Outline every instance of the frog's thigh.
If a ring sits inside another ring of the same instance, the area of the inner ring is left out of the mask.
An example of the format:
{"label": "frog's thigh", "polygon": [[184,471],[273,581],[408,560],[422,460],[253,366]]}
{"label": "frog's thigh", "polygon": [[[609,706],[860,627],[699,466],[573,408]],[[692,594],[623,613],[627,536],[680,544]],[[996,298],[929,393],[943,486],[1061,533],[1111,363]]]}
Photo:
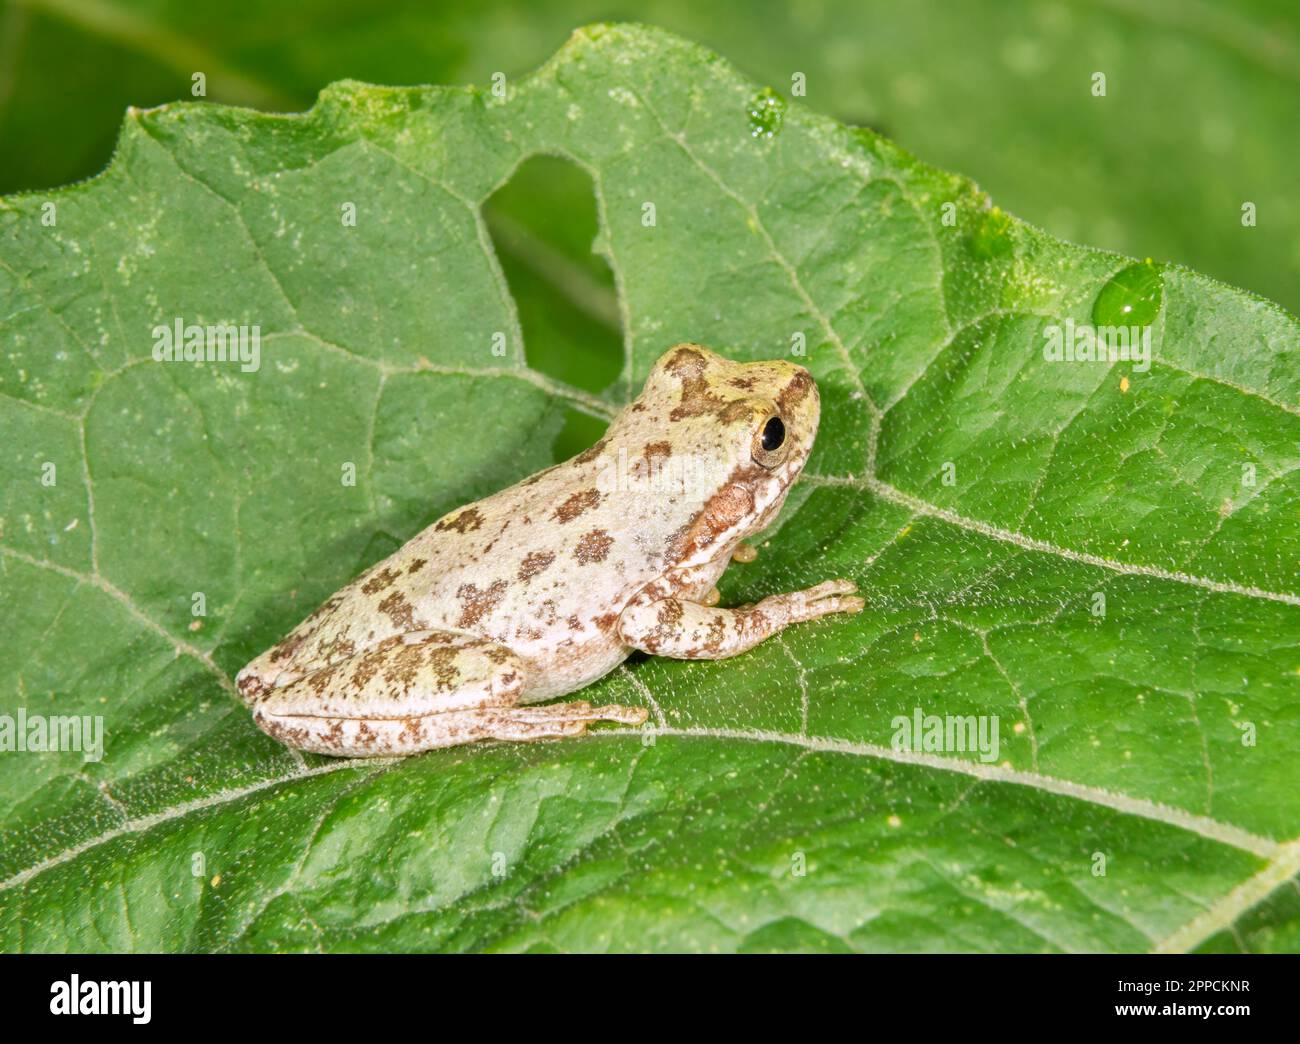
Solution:
{"label": "frog's thigh", "polygon": [[523,741],[581,735],[591,723],[604,720],[638,725],[646,719],[645,709],[610,705],[596,708],[584,701],[525,707],[516,706],[524,687],[525,670],[521,660],[502,645],[460,634],[425,631],[392,638],[365,652],[275,690],[253,708],[255,720],[264,731],[292,747],[319,753],[348,756],[403,755],[487,739]]}
{"label": "frog's thigh", "polygon": [[253,709],[255,721],[266,732],[292,747],[327,754],[357,756],[398,755],[474,741],[489,736],[500,711],[513,708],[525,686],[525,667],[521,660],[504,646],[463,634],[439,631],[421,631],[390,638],[350,658],[271,691]]}

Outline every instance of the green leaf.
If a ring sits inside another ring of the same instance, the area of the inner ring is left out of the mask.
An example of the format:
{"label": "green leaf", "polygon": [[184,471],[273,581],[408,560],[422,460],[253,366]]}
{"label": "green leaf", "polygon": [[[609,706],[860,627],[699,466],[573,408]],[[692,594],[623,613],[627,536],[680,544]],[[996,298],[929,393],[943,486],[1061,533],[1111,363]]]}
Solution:
{"label": "green leaf", "polygon": [[[923,165],[884,140],[788,104],[771,137],[750,133],[755,86],[711,53],[653,29],[589,27],[502,100],[473,90],[335,85],[301,118],[189,104],[131,114],[108,172],[55,195],[57,225],[42,225],[42,197],[0,204],[0,625],[5,714],[103,716],[106,754],[0,754],[0,946],[8,950],[169,949],[1297,949],[1300,791],[1295,785],[1300,697],[1300,327],[1276,307],[1175,266],[1121,277],[1130,260],[1058,242],[990,207],[973,184]],[[580,741],[454,749],[387,764],[298,757],[259,733],[232,693],[231,675],[333,591],[440,514],[550,464],[573,411],[607,420],[667,345],[691,338],[742,359],[785,355],[800,332],[823,394],[823,425],[812,463],[755,564],[732,567],[723,588],[728,603],[847,575],[868,595],[862,615],[799,626],[740,658],[711,664],[639,659],[599,683],[596,699],[648,705],[658,733],[603,729]],[[601,228],[595,245],[615,272],[624,322],[625,371],[599,396],[530,369],[481,206],[528,156],[567,156],[593,178]],[[1157,301],[1150,371],[1131,363],[1048,362],[1043,349],[1049,325],[1090,322],[1099,294],[1108,310]],[[175,319],[261,324],[261,367],[154,363],[151,329]],[[917,713],[997,716],[999,752],[896,749],[895,733]]]}

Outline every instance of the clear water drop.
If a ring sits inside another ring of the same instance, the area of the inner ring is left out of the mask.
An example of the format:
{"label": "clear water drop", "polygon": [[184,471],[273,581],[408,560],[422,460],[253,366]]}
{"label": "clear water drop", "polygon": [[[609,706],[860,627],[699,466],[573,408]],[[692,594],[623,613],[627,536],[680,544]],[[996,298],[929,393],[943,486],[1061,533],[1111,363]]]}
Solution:
{"label": "clear water drop", "polygon": [[754,95],[748,103],[748,113],[751,136],[757,139],[772,139],[780,132],[787,102],[779,94],[769,87],[765,87]]}
{"label": "clear water drop", "polygon": [[1102,287],[1094,302],[1092,317],[1095,326],[1148,326],[1155,320],[1161,307],[1163,294],[1163,280],[1160,268],[1149,259],[1128,266],[1117,273]]}

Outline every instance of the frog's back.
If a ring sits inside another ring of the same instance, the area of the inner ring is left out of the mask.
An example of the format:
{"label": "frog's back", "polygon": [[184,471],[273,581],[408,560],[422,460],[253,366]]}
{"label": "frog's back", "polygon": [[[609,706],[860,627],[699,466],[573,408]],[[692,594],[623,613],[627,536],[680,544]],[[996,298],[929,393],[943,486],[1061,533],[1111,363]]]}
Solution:
{"label": "frog's back", "polygon": [[526,659],[545,662],[553,671],[557,662],[574,664],[574,675],[605,672],[626,655],[614,633],[619,608],[668,567],[664,549],[670,541],[658,522],[664,505],[608,491],[599,444],[590,451],[488,497],[450,512],[335,594],[280,643],[249,666],[266,686],[303,676],[350,657],[394,635],[429,630],[464,632],[501,643]]}

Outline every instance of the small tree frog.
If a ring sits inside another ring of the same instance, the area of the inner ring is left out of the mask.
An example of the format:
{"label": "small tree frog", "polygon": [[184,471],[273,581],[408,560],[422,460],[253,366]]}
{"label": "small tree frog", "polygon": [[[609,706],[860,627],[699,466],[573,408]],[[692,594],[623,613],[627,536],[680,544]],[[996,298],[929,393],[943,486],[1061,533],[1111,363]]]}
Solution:
{"label": "small tree frog", "polygon": [[535,705],[587,686],[618,666],[633,650],[684,659],[719,659],[742,653],[792,623],[863,609],[853,583],[839,579],[737,608],[718,608],[715,584],[731,560],[753,558],[745,539],[771,523],[809,457],[819,422],[819,393],[809,370],[786,361],[734,362],[696,344],[679,344],[656,361],[640,395],[613,420],[601,441],[579,455],[443,517],[331,597],[283,640],[248,664],[237,676],[237,688],[261,729],[296,749],[346,756],[402,755],[484,739],[525,740],[581,735],[592,722],[643,723],[645,709],[576,701]]}

